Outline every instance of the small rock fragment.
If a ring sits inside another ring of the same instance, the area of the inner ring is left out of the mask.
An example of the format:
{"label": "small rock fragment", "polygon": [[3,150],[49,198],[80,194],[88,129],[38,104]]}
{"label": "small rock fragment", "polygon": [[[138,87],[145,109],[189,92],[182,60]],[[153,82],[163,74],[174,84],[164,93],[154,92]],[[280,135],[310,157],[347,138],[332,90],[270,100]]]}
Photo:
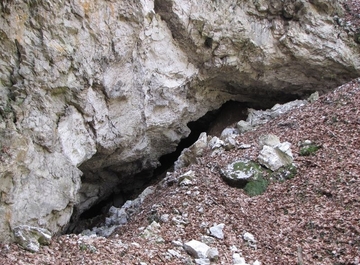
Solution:
{"label": "small rock fragment", "polygon": [[234,128],[229,127],[227,128],[226,128],[221,132],[220,139],[225,141],[228,137],[233,137],[239,134],[238,130]]}
{"label": "small rock fragment", "polygon": [[252,130],[253,128],[251,124],[251,123],[248,122],[243,120],[241,120],[236,124],[237,128],[240,133],[244,133]]}
{"label": "small rock fragment", "polygon": [[308,97],[307,102],[308,100],[311,104],[312,103],[318,100],[319,98],[319,92],[317,91],[313,93]]}
{"label": "small rock fragment", "polygon": [[239,255],[241,254],[235,253],[233,255],[233,264],[236,265],[248,265],[245,261],[245,259],[244,258]]}
{"label": "small rock fragment", "polygon": [[220,140],[218,137],[214,136],[215,137],[212,137],[208,144],[209,146],[212,150],[221,148],[225,145],[224,141]]}
{"label": "small rock fragment", "polygon": [[225,225],[225,224],[222,223],[222,224],[215,225],[208,230],[210,230],[210,234],[215,237],[219,239],[223,239],[224,237],[223,229]]}
{"label": "small rock fragment", "polygon": [[196,258],[206,259],[207,257],[208,252],[210,248],[209,246],[199,241],[195,240],[191,240],[191,241],[184,243],[184,249],[191,255]]}
{"label": "small rock fragment", "polygon": [[281,143],[280,142],[279,138],[276,135],[272,134],[266,134],[268,135],[264,135],[260,136],[259,143],[260,148],[261,148],[266,145],[272,147],[274,147]]}
{"label": "small rock fragment", "polygon": [[195,263],[199,265],[209,265],[211,264],[210,259],[204,258],[200,259],[195,259]]}
{"label": "small rock fragment", "polygon": [[254,235],[248,232],[245,232],[243,235],[243,239],[248,243],[250,247],[252,247],[256,249],[256,241]]}
{"label": "small rock fragment", "polygon": [[219,257],[219,253],[217,249],[215,248],[210,248],[207,253],[207,257],[211,260],[209,261],[216,261]]}

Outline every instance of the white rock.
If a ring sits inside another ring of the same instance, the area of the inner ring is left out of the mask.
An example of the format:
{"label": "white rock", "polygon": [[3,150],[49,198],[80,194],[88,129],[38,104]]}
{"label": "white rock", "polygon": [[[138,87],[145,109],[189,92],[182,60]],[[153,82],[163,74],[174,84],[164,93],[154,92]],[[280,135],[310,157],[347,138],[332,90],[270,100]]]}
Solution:
{"label": "white rock", "polygon": [[221,148],[222,147],[225,145],[224,141],[220,140],[218,137],[214,136],[215,137],[212,137],[208,144],[209,146],[212,150]]}
{"label": "white rock", "polygon": [[207,253],[207,256],[210,260],[211,261],[217,260],[219,257],[219,253],[217,249],[215,248],[210,248]]}
{"label": "white rock", "polygon": [[271,134],[266,134],[268,135],[264,135],[260,136],[259,143],[260,148],[263,148],[264,145],[271,146],[269,147],[274,147],[280,144],[280,142],[279,138],[275,135]]}
{"label": "white rock", "polygon": [[165,223],[169,222],[169,214],[162,214],[160,218],[161,222]]}
{"label": "white rock", "polygon": [[220,139],[224,141],[229,137],[233,137],[238,135],[239,133],[237,129],[233,128],[232,128],[228,127],[230,128],[226,128],[221,132]]}
{"label": "white rock", "polygon": [[237,128],[240,133],[244,133],[252,130],[253,128],[252,124],[246,121],[242,120],[238,122],[236,126],[237,126]]}
{"label": "white rock", "polygon": [[167,252],[171,255],[178,258],[181,258],[182,256],[179,252],[173,249],[168,249]]}
{"label": "white rock", "polygon": [[268,146],[269,145],[264,145],[262,150],[260,152],[258,158],[259,163],[272,170],[273,171],[275,171],[281,167],[290,165],[293,161],[293,158],[291,150],[291,144],[287,142],[286,142],[278,144],[274,147]]}
{"label": "white rock", "polygon": [[219,239],[223,239],[224,237],[223,228],[224,230],[225,224],[222,223],[222,224],[215,225],[208,230],[210,230],[210,234],[215,237]]}
{"label": "white rock", "polygon": [[210,248],[209,246],[199,241],[195,240],[191,240],[191,241],[184,243],[184,249],[191,255],[196,258],[207,259],[208,257],[207,255]]}
{"label": "white rock", "polygon": [[243,239],[247,242],[249,246],[255,249],[257,248],[256,241],[254,235],[248,232],[245,232],[243,235]]}
{"label": "white rock", "polygon": [[195,264],[202,265],[210,265],[211,263],[210,259],[205,258],[201,258],[199,259],[195,259]]}
{"label": "white rock", "polygon": [[233,264],[236,265],[248,265],[245,261],[245,259],[244,258],[239,255],[241,254],[235,253],[233,255]]}
{"label": "white rock", "polygon": [[254,235],[248,232],[245,232],[243,235],[243,239],[248,242],[256,243],[256,241]]}
{"label": "white rock", "polygon": [[201,133],[197,141],[192,145],[188,148],[185,148],[181,153],[177,160],[176,162],[175,160],[174,167],[175,171],[187,166],[194,164],[197,162],[197,158],[203,155],[203,153],[207,146],[207,135],[205,132]]}

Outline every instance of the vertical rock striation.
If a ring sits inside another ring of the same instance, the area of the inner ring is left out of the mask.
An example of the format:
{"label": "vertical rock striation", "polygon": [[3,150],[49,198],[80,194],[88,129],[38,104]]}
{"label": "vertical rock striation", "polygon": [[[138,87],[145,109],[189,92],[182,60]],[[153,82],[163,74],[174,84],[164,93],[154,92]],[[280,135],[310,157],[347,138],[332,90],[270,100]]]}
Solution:
{"label": "vertical rock striation", "polygon": [[186,123],[197,119],[208,111],[219,107],[228,100],[270,105],[276,102],[303,96],[315,90],[326,91],[358,75],[360,69],[359,46],[332,18],[343,16],[342,1],[270,0],[237,1],[219,0],[186,1],[180,0],[147,1],[81,0],[62,1],[42,0],[3,0],[0,4],[0,53],[0,241],[11,240],[11,229],[24,224],[43,227],[55,233],[65,229],[74,210],[74,218],[120,186],[134,185],[132,176],[144,170],[151,170],[158,165],[158,157],[174,150],[178,142],[190,133]]}

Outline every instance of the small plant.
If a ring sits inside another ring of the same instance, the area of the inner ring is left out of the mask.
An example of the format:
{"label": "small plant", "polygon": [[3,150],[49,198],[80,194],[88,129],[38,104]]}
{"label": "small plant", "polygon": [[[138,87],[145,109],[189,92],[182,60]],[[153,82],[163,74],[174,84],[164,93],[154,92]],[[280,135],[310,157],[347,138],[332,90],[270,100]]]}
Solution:
{"label": "small plant", "polygon": [[312,144],[305,145],[300,147],[299,155],[300,154],[302,156],[308,156],[312,155],[321,148],[319,147],[321,146],[319,146],[315,144],[311,143]]}
{"label": "small plant", "polygon": [[95,253],[97,250],[95,246],[90,245],[88,244],[82,243],[79,245],[79,249],[82,251],[88,251],[92,253]]}
{"label": "small plant", "polygon": [[265,192],[268,185],[268,182],[265,178],[261,177],[260,177],[255,180],[253,180],[249,182],[245,185],[244,190],[249,196],[255,196],[263,194]]}
{"label": "small plant", "polygon": [[79,246],[79,249],[82,251],[86,251],[88,249],[88,245],[86,244],[81,243]]}

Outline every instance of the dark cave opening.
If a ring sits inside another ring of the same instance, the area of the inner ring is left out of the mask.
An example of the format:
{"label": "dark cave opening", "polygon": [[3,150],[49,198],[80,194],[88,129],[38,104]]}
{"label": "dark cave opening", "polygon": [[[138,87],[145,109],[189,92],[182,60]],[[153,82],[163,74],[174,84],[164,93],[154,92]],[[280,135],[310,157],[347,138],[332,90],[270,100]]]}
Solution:
{"label": "dark cave opening", "polygon": [[80,214],[78,218],[72,222],[66,232],[67,233],[80,233],[86,229],[101,225],[104,221],[110,207],[113,206],[120,208],[126,201],[135,199],[145,188],[158,182],[164,177],[166,172],[171,171],[174,163],[181,153],[183,149],[190,147],[198,138],[202,132],[206,132],[211,135],[219,137],[223,129],[241,120],[246,119],[248,107],[252,107],[245,103],[234,101],[228,101],[222,105],[219,109],[207,112],[204,116],[195,121],[192,121],[187,124],[191,132],[188,136],[180,141],[175,151],[164,155],[159,158],[160,166],[152,171],[140,172],[132,177],[132,182],[134,185],[134,190],[124,190],[119,187],[118,192],[109,195],[106,199],[99,202],[94,205],[89,209]]}

